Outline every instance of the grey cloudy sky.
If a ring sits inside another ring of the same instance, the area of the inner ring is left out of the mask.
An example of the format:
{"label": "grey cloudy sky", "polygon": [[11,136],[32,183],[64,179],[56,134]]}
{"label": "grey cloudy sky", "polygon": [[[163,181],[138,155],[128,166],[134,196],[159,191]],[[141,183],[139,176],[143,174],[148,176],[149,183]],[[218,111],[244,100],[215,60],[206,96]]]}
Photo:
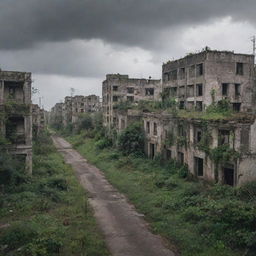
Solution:
{"label": "grey cloudy sky", "polygon": [[200,50],[207,45],[214,49],[225,50],[234,50],[238,52],[251,53],[253,49],[249,38],[256,33],[256,0],[250,0],[93,0],[0,0],[0,67],[5,70],[33,71],[34,86],[40,89],[40,95],[34,96],[34,101],[38,103],[38,96],[43,97],[44,107],[49,108],[69,94],[70,87],[75,88],[77,94],[101,94],[101,82],[104,78],[106,73],[125,73],[131,76],[160,78],[162,62],[183,56],[187,53]]}

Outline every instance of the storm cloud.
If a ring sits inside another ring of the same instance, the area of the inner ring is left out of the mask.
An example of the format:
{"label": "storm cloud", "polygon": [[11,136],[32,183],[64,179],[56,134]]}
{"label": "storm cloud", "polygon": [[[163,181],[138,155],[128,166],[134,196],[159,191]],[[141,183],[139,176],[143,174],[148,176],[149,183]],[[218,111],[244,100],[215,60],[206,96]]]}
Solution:
{"label": "storm cloud", "polygon": [[29,48],[43,42],[61,42],[76,39],[100,39],[107,42],[131,46],[137,46],[151,49],[158,46],[157,42],[159,34],[169,28],[173,28],[181,26],[197,24],[225,16],[229,16],[239,20],[247,20],[254,23],[256,19],[255,11],[256,7],[256,0],[137,0],[48,0],[9,0],[0,2],[0,49],[18,49]]}

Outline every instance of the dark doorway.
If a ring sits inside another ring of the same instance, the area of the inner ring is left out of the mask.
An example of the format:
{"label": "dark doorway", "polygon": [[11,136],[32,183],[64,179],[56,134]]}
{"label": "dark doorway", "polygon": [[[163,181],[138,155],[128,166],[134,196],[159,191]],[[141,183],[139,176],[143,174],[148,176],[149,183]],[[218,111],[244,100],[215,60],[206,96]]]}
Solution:
{"label": "dark doorway", "polygon": [[155,156],[155,144],[150,143],[150,157],[152,160]]}
{"label": "dark doorway", "polygon": [[225,168],[223,169],[224,173],[224,184],[231,185],[229,186],[234,186],[234,168]]}

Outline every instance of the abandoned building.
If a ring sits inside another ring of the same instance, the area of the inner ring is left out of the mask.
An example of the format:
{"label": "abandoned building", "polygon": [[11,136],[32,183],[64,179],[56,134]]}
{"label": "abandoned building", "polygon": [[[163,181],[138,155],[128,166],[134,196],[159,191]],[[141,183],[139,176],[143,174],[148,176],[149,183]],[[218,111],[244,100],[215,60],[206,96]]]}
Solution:
{"label": "abandoned building", "polygon": [[32,104],[32,123],[33,135],[37,136],[38,135],[46,128],[46,112],[45,110],[40,108],[39,105],[36,104]]}
{"label": "abandoned building", "polygon": [[78,95],[73,97],[69,96],[65,97],[64,103],[58,103],[51,109],[49,121],[51,124],[55,124],[60,126],[67,127],[68,124],[76,124],[77,121],[79,117],[82,113],[88,113],[97,112],[101,110],[101,106],[100,97],[95,95],[84,96]]}
{"label": "abandoned building", "polygon": [[[238,186],[256,178],[256,149],[254,142],[256,138],[255,106],[256,94],[254,55],[237,54],[226,51],[212,51],[207,49],[199,53],[189,55],[179,60],[169,61],[162,66],[162,84],[159,88],[158,95],[162,92],[162,100],[175,100],[175,111],[166,109],[147,112],[132,107],[125,109],[113,110],[113,104],[120,96],[129,101],[125,90],[128,77],[119,75],[109,75],[103,83],[103,103],[104,123],[105,127],[115,127],[119,133],[131,123],[139,120],[143,122],[146,139],[145,144],[145,152],[151,159],[160,154],[167,160],[173,159],[188,166],[189,172],[198,178],[234,186]],[[208,110],[212,106],[216,106],[224,101],[229,107],[232,114],[217,118],[211,115]],[[119,96],[119,85],[122,89]],[[136,104],[135,96],[132,101]],[[160,100],[158,96],[155,100]]]}
{"label": "abandoned building", "polygon": [[7,139],[10,144],[8,147],[9,152],[14,155],[17,159],[24,162],[24,166],[27,172],[32,173],[32,125],[31,102],[31,73],[8,71],[0,71],[0,101],[1,113],[0,122],[1,132],[3,136]]}
{"label": "abandoned building", "polygon": [[164,64],[163,63],[162,71],[163,91],[164,95],[173,97],[177,99],[180,109],[194,110],[202,111],[208,106],[214,102],[217,102],[224,98],[229,100],[232,105],[234,111],[240,112],[238,111],[251,112],[254,107],[255,109],[255,92],[254,83],[255,79],[254,72],[254,55],[237,54],[226,51],[214,51],[206,50],[196,54],[189,55],[184,58],[174,61],[170,61]]}
{"label": "abandoned building", "polygon": [[105,81],[103,81],[102,88],[102,97],[103,101],[102,105],[103,109],[103,114],[104,126],[109,127],[113,126],[117,127],[118,123],[118,116],[115,110],[116,105],[121,102],[128,102],[132,104],[136,104],[142,100],[147,101],[160,100],[161,86],[161,80],[147,79],[141,79],[131,78],[127,75],[115,74],[108,74]]}

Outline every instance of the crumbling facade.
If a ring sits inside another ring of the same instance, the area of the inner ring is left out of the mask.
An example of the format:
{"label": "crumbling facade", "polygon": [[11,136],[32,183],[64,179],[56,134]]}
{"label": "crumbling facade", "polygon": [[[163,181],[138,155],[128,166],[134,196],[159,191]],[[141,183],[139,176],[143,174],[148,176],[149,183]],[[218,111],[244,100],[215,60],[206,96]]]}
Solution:
{"label": "crumbling facade", "polygon": [[118,123],[118,115],[116,110],[115,112],[115,105],[121,102],[128,102],[132,104],[135,104],[142,100],[147,101],[154,101],[160,100],[161,86],[161,80],[147,79],[139,79],[131,78],[127,75],[113,74],[108,74],[105,81],[103,81],[102,88],[102,97],[103,101],[102,105],[103,111],[103,116],[104,126],[109,127],[113,126],[117,127]]}
{"label": "crumbling facade", "polygon": [[[160,155],[167,160],[172,159],[188,166],[189,172],[200,179],[236,186],[256,179],[256,148],[254,144],[256,133],[255,110],[256,92],[254,56],[224,51],[212,51],[207,49],[202,52],[189,55],[179,60],[169,61],[162,66],[162,86],[153,100],[171,101],[175,104],[170,108],[145,111],[136,108],[136,96],[131,100],[125,90],[129,91],[128,76],[116,75],[107,75],[107,79],[103,83],[103,103],[104,123],[105,127],[116,127],[118,132],[122,131],[129,123],[140,120],[143,122],[145,137],[145,153],[151,158]],[[114,103],[119,100],[133,101],[132,107],[124,110],[115,110]],[[230,115],[217,115],[209,109],[217,109],[222,104],[229,107]],[[144,97],[138,97],[138,101]],[[159,96],[161,92],[161,100]]]}
{"label": "crumbling facade", "polygon": [[27,172],[32,173],[32,124],[31,101],[31,73],[8,71],[0,71],[0,102],[1,114],[0,123],[1,131],[2,135],[6,138],[9,143],[8,148],[9,152],[23,162]]}

